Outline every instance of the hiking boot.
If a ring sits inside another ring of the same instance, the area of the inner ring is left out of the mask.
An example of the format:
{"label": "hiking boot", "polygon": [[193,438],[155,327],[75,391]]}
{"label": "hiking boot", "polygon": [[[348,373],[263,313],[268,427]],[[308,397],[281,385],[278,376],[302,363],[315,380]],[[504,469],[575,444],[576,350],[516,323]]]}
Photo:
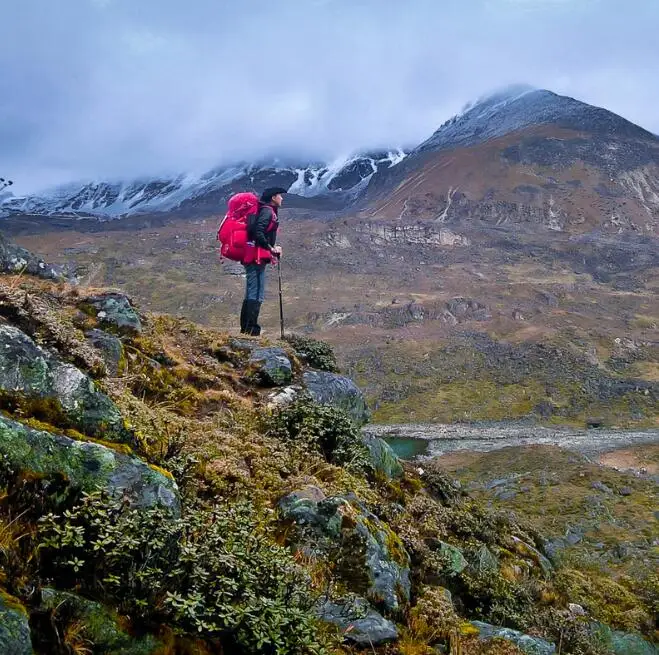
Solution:
{"label": "hiking boot", "polygon": [[240,316],[240,330],[241,334],[247,334],[248,330],[249,301],[245,299],[242,304]]}
{"label": "hiking boot", "polygon": [[261,332],[261,328],[258,324],[258,318],[261,305],[260,301],[248,300],[246,310],[245,333],[252,336],[259,336]]}

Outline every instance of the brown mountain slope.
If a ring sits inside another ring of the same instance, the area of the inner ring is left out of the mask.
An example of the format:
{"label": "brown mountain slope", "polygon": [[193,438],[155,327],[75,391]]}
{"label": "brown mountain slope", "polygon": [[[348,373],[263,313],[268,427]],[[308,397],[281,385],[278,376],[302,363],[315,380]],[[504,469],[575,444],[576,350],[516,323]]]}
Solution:
{"label": "brown mountain slope", "polygon": [[582,133],[553,126],[537,126],[464,148],[419,153],[395,168],[386,180],[376,180],[369,192],[370,206],[361,212],[361,216],[387,220],[420,219],[439,224],[465,220],[480,220],[497,226],[503,223],[542,224],[555,231],[583,232],[598,228],[613,232],[627,230],[654,235],[659,234],[659,141],[625,141]]}

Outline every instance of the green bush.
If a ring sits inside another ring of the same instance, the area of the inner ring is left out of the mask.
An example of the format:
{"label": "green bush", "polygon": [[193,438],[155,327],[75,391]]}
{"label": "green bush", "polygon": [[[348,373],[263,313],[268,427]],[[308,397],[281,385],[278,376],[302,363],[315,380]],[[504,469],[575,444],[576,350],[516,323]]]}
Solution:
{"label": "green bush", "polygon": [[330,345],[325,342],[299,335],[289,335],[285,338],[291,345],[295,351],[310,367],[320,370],[332,372],[338,372],[338,367],[334,352]]}
{"label": "green bush", "polygon": [[123,612],[147,625],[168,624],[179,633],[218,638],[235,649],[230,652],[284,655],[299,653],[319,655],[326,652],[312,610],[314,599],[309,591],[309,581],[287,551],[268,537],[269,520],[257,512],[250,503],[224,504],[212,508],[194,507],[181,519],[176,520],[160,509],[133,509],[123,501],[94,494],[85,496],[80,503],[60,516],[49,514],[41,520],[41,560],[44,564],[43,575],[54,580],[57,587],[75,589],[106,602],[113,601]]}
{"label": "green bush", "polygon": [[299,448],[317,450],[330,463],[361,473],[374,473],[368,449],[364,443],[360,432],[351,419],[343,410],[332,406],[318,404],[306,395],[302,395],[292,403],[276,411],[270,424],[269,434],[283,440],[292,442]]}

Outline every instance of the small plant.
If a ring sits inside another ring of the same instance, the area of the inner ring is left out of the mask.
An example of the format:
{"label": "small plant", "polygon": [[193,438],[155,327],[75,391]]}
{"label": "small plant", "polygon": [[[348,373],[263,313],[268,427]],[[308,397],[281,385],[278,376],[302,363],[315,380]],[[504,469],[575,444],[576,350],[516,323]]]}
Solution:
{"label": "small plant", "polygon": [[331,372],[338,372],[338,367],[333,349],[330,345],[325,342],[308,337],[297,335],[287,335],[286,339],[291,345],[298,355],[311,367],[319,370]]}
{"label": "small plant", "polygon": [[367,448],[363,442],[360,432],[348,415],[342,410],[332,406],[318,404],[307,396],[301,396],[292,403],[276,412],[268,432],[273,436],[293,443],[297,447],[319,451],[328,462],[357,472],[372,473],[372,465]]}

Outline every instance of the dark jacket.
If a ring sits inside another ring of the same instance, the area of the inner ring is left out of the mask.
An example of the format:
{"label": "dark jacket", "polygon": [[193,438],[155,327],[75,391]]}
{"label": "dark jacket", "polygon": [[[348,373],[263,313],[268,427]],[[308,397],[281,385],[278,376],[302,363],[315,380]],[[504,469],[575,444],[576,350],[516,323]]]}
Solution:
{"label": "dark jacket", "polygon": [[[270,204],[263,204],[261,207],[249,237],[259,247],[269,251],[271,247],[275,246],[278,227],[278,208]],[[273,228],[268,232],[273,216],[273,210],[275,221]]]}

